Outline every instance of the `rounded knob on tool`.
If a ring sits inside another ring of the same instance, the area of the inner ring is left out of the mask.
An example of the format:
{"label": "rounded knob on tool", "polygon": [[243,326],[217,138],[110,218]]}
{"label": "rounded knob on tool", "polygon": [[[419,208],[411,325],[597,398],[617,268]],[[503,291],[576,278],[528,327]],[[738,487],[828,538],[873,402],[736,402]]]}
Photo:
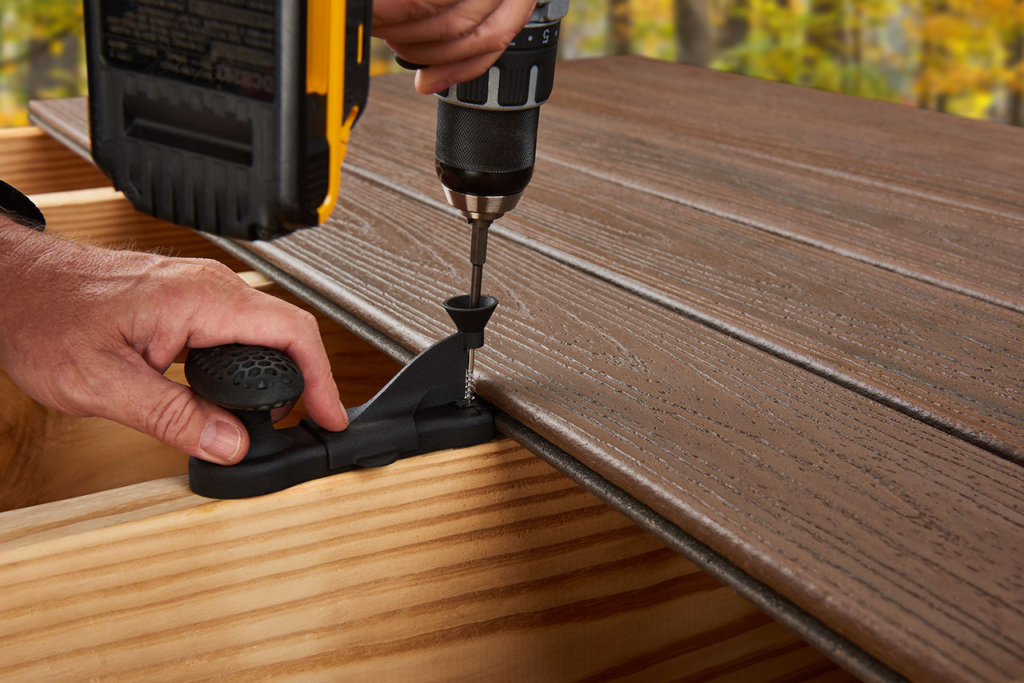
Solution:
{"label": "rounded knob on tool", "polygon": [[249,460],[275,454],[291,446],[293,440],[274,429],[271,410],[295,402],[304,392],[304,379],[299,369],[285,353],[267,347],[231,344],[216,347],[190,350],[185,363],[185,376],[193,390],[204,399],[228,409],[238,417],[245,427],[249,436],[250,445],[245,457]]}
{"label": "rounded knob on tool", "polygon": [[280,351],[266,347],[230,344],[210,348],[190,350],[185,363],[185,375],[190,385],[197,394],[213,403],[234,411],[248,411],[269,410],[295,402],[304,392],[304,379],[299,369],[287,355]]}
{"label": "rounded knob on tool", "polygon": [[460,295],[446,300],[443,304],[445,309],[462,335],[465,349],[472,349],[481,348],[484,344],[484,330],[498,303],[496,298],[489,296],[481,296],[478,307],[471,306],[471,295]]}

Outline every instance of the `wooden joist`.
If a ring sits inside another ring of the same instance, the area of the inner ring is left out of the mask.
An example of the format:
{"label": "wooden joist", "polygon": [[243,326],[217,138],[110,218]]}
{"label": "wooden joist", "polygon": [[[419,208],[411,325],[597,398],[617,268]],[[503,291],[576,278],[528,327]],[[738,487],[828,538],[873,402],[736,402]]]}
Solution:
{"label": "wooden joist", "polygon": [[93,165],[36,127],[0,130],[0,179],[28,195],[45,192],[59,192],[110,186],[110,180]]}
{"label": "wooden joist", "polygon": [[138,212],[122,194],[109,187],[64,192],[36,194],[31,197],[47,218],[47,231],[73,239],[81,239],[104,247],[158,252],[166,255],[193,258],[207,258],[219,260],[235,270],[243,270],[244,266],[198,232],[166,222]]}
{"label": "wooden joist", "polygon": [[848,676],[778,625],[515,444],[503,440],[471,449],[439,453],[403,461],[385,469],[345,474],[247,501],[212,501],[189,494],[181,477],[0,515],[0,679],[5,681],[124,680],[369,680],[599,680],[677,680],[681,677],[724,680],[849,680]]}

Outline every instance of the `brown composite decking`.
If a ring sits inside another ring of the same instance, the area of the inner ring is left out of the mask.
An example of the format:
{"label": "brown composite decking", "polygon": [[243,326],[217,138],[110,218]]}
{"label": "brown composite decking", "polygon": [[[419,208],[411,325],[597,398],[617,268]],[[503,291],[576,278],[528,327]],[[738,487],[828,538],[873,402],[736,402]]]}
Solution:
{"label": "brown composite decking", "polygon": [[[480,359],[479,391],[484,397],[905,676],[939,680],[1014,680],[1024,677],[1024,411],[1022,404],[1024,233],[1024,131],[635,58],[562,64],[554,99],[543,108],[537,175],[520,207],[494,227],[484,289],[502,302]],[[251,248],[252,252],[408,348],[418,351],[450,329],[438,302],[466,288],[468,233],[445,205],[432,172],[433,102],[414,95],[407,76],[374,79],[368,112],[354,133],[338,208],[326,226]],[[50,126],[82,139],[81,110],[63,104],[50,110]]]}

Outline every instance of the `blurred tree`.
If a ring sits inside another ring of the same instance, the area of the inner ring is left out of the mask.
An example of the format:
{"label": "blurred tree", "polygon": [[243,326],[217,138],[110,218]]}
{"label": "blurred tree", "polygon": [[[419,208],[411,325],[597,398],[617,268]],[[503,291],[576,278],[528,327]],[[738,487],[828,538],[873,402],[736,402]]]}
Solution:
{"label": "blurred tree", "polygon": [[695,66],[708,66],[713,58],[714,46],[714,33],[710,18],[710,2],[706,0],[674,0],[674,22],[676,29],[676,61]]}
{"label": "blurred tree", "polygon": [[608,54],[615,55],[627,55],[631,53],[632,24],[631,20],[629,0],[608,0]]}
{"label": "blurred tree", "polygon": [[5,0],[0,6],[0,125],[23,125],[27,123],[26,107],[28,100],[38,97],[63,97],[84,94],[86,85],[81,0]]}
{"label": "blurred tree", "polygon": [[[1012,43],[1007,60],[1007,87],[1009,92],[1007,106],[1007,121],[1013,125],[1024,126],[1024,77],[1024,18],[1018,17],[1017,25],[1011,38]],[[1018,4],[1024,7],[1024,2]]]}

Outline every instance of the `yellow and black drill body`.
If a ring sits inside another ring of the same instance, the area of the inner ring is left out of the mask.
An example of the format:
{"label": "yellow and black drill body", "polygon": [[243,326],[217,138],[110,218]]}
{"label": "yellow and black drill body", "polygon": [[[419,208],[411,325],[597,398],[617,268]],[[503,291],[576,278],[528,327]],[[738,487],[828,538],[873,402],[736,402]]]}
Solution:
{"label": "yellow and black drill body", "polygon": [[[353,126],[366,107],[369,79],[372,0],[84,0],[92,151],[95,162],[139,210],[180,225],[239,239],[269,239],[302,227],[318,225],[330,215],[339,193],[341,166]],[[530,20],[488,72],[471,81],[453,86],[438,95],[435,169],[449,203],[474,223],[473,262],[478,273],[486,246],[486,226],[515,206],[533,174],[539,108],[552,92],[560,20],[566,14],[569,0],[538,0]]]}
{"label": "yellow and black drill body", "polygon": [[338,195],[341,167],[352,127],[365,109],[369,85],[371,0],[84,0],[90,97],[90,123],[93,159],[139,210],[180,225],[239,239],[269,239],[300,227],[318,225],[330,215]]}

